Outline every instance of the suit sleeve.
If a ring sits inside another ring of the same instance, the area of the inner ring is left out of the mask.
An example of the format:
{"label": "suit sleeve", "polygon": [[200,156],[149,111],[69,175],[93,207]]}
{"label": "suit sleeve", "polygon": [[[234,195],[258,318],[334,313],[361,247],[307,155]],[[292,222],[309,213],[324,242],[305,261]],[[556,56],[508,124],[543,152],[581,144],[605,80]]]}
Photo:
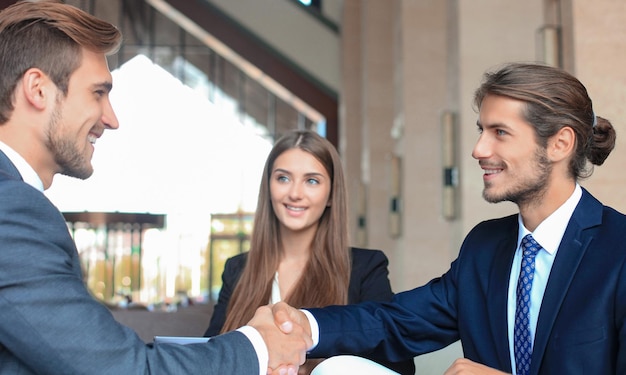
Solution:
{"label": "suit sleeve", "polygon": [[379,302],[369,301],[347,306],[331,306],[324,308],[308,309],[319,323],[319,342],[316,348],[310,352],[312,356],[326,357],[343,354],[367,355],[375,351],[377,357],[386,358],[392,361],[399,361],[442,348],[459,339],[456,315],[457,288],[455,278],[457,259],[447,273],[423,286],[412,290],[396,294],[391,302]]}
{"label": "suit sleeve", "polygon": [[62,215],[43,194],[20,181],[0,179],[0,312],[0,361],[4,369],[13,368],[18,372],[76,374],[171,374],[175,373],[242,374],[260,374],[259,365],[252,344],[242,333],[234,332],[211,339],[207,344],[181,345],[147,345],[130,329],[116,322],[107,308],[92,297],[83,283],[77,251]]}
{"label": "suit sleeve", "polygon": [[[388,302],[392,300],[393,294],[389,280],[388,259],[384,253],[379,250],[359,249],[353,248],[353,264],[351,277],[349,299],[351,304],[367,301],[373,301]],[[375,361],[389,368],[402,375],[411,375],[415,374],[415,364],[412,356],[405,360],[393,362],[383,358],[378,358],[374,355],[364,355],[364,357]]]}
{"label": "suit sleeve", "polygon": [[243,259],[243,255],[239,255],[228,259],[225,264],[224,270],[222,274],[222,286],[218,297],[218,301],[214,307],[209,326],[204,335],[206,337],[211,337],[219,334],[225,322],[227,309],[230,299],[235,288],[244,265]]}

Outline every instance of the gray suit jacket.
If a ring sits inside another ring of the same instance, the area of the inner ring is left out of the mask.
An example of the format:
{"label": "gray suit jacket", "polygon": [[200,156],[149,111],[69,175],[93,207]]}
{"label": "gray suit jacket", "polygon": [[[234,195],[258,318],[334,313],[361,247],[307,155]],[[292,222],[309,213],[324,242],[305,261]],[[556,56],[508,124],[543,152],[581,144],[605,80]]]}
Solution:
{"label": "gray suit jacket", "polygon": [[252,344],[242,333],[236,331],[213,338],[206,344],[181,345],[163,344],[146,344],[130,329],[116,322],[107,308],[92,297],[84,285],[77,251],[62,214],[41,192],[24,183],[17,170],[4,153],[0,152],[0,374],[201,374],[259,374],[258,360]]}

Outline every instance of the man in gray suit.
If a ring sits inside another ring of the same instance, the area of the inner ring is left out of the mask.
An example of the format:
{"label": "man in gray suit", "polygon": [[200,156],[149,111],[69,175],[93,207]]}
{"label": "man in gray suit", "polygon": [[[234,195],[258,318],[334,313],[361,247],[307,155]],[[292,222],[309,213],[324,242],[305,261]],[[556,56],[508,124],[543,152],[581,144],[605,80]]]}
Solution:
{"label": "man in gray suit", "polygon": [[[45,1],[35,2],[18,2],[0,12],[0,374],[176,374],[193,373],[262,375],[284,363],[303,364],[306,349],[311,343],[298,326],[288,335],[282,334],[274,324],[261,324],[259,317],[272,314],[268,308],[262,308],[248,325],[237,330],[211,339],[208,343],[187,345],[160,344],[146,345],[132,330],[117,323],[105,306],[93,299],[83,282],[77,251],[62,215],[42,192],[51,185],[54,175],[59,173],[83,179],[93,174],[91,160],[95,143],[105,130],[119,128],[109,97],[112,79],[105,56],[117,50],[122,36],[115,27],[76,8],[56,2]],[[294,374],[296,365],[288,369]]]}

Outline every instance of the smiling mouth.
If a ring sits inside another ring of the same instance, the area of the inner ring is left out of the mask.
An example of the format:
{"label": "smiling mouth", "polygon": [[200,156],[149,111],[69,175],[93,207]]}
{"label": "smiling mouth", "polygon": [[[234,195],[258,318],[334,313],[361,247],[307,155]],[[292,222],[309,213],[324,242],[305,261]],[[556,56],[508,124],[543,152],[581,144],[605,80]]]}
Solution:
{"label": "smiling mouth", "polygon": [[502,169],[483,169],[484,173],[484,174],[489,175],[496,174],[502,172]]}
{"label": "smiling mouth", "polygon": [[102,132],[93,131],[88,133],[87,137],[88,143],[89,141],[92,145],[96,143],[98,139],[102,136]]}
{"label": "smiling mouth", "polygon": [[287,209],[295,211],[303,211],[306,209],[303,207],[297,207],[286,205],[285,205]]}
{"label": "smiling mouth", "polygon": [[[478,163],[483,171],[484,175],[493,175],[498,174],[504,171],[504,166],[500,165],[496,165],[493,163],[488,163],[483,161]],[[493,164],[495,165],[490,165]]]}

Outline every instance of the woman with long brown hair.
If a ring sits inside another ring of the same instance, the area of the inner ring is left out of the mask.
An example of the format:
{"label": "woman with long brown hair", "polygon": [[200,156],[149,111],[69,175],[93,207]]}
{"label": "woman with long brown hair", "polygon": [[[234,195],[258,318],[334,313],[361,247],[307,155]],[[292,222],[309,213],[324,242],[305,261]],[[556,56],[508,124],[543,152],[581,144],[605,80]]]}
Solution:
{"label": "woman with long brown hair", "polygon": [[[388,277],[388,260],[382,251],[353,248],[349,247],[347,219],[347,198],[344,173],[338,153],[330,142],[313,131],[292,131],[278,140],[268,156],[263,173],[249,252],[227,259],[222,277],[223,283],[206,336],[212,336],[238,328],[250,320],[259,306],[284,301],[295,307],[320,307],[330,305],[342,305],[370,300],[389,301],[393,296]],[[394,363],[378,361],[403,374],[415,374],[414,361]],[[319,361],[307,360],[300,373],[308,373]]]}

